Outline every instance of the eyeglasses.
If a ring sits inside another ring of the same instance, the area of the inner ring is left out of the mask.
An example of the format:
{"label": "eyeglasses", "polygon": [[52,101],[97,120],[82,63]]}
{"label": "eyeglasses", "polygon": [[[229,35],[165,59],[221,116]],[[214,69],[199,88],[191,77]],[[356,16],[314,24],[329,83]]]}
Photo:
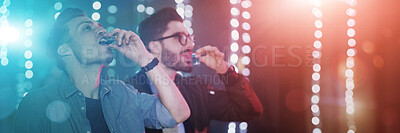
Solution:
{"label": "eyeglasses", "polygon": [[177,32],[179,33],[176,33],[172,35],[165,37],[160,38],[153,41],[159,41],[170,38],[174,37],[178,37],[179,41],[182,46],[184,46],[188,43],[187,42],[189,38],[193,43],[194,41],[194,35],[187,35],[182,32]]}

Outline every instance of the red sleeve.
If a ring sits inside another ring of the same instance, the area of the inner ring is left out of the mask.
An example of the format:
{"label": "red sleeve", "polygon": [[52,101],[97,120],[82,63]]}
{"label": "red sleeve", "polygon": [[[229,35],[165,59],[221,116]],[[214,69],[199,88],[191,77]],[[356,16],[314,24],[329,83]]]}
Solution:
{"label": "red sleeve", "polygon": [[258,117],[263,113],[263,108],[259,100],[250,84],[246,78],[242,75],[237,73],[233,70],[229,69],[227,73],[219,75],[223,83],[225,84],[226,90],[219,90],[215,89],[209,85],[207,87],[210,91],[208,103],[210,104],[209,112],[211,119],[227,121],[247,121]]}

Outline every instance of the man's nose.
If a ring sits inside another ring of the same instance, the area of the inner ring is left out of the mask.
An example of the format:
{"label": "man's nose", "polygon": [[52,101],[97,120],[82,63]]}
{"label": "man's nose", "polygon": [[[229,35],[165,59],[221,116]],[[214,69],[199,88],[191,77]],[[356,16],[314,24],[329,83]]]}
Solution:
{"label": "man's nose", "polygon": [[186,46],[190,48],[193,48],[195,44],[193,40],[189,39],[188,38]]}

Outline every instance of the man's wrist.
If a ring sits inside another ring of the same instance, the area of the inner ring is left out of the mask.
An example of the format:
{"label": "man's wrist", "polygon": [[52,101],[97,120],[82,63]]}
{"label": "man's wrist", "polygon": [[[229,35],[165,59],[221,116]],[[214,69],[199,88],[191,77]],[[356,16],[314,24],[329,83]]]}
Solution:
{"label": "man's wrist", "polygon": [[151,70],[158,65],[159,61],[157,58],[153,58],[153,60],[145,66],[140,68],[142,69],[141,70],[145,72],[147,72]]}
{"label": "man's wrist", "polygon": [[226,73],[229,69],[229,66],[227,64],[223,63],[221,67],[219,67],[221,68],[216,70],[217,74],[222,74]]}
{"label": "man's wrist", "polygon": [[142,57],[138,63],[138,64],[140,67],[144,67],[151,62],[154,58],[154,56],[152,55],[146,57]]}

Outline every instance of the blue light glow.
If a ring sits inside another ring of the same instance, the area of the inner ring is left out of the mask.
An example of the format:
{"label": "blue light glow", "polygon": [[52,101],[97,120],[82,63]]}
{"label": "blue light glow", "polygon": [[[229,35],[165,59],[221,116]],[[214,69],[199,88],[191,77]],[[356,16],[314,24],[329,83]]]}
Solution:
{"label": "blue light glow", "polygon": [[9,63],[8,58],[5,57],[1,59],[1,65],[5,66],[9,64],[7,63]]}
{"label": "blue light glow", "polygon": [[33,62],[29,60],[25,62],[25,68],[27,69],[31,69],[33,66]]}
{"label": "blue light glow", "polygon": [[96,12],[94,12],[91,17],[93,17],[91,18],[95,21],[98,21],[100,18],[100,14]]}
{"label": "blue light glow", "polygon": [[62,8],[62,3],[60,2],[58,2],[54,4],[54,9],[57,10],[61,10]]}
{"label": "blue light glow", "polygon": [[25,76],[27,79],[31,79],[33,77],[33,73],[32,70],[28,70],[25,72]]}
{"label": "blue light glow", "polygon": [[118,8],[114,5],[110,5],[108,8],[108,12],[112,14],[115,14],[118,10]]}
{"label": "blue light glow", "polygon": [[33,21],[31,19],[27,19],[25,22],[25,26],[27,27],[31,27],[33,25]]}
{"label": "blue light glow", "polygon": [[95,1],[97,2],[94,2],[92,6],[93,6],[93,9],[98,10],[101,8],[101,3],[99,1]]}
{"label": "blue light glow", "polygon": [[24,56],[26,59],[30,59],[32,56],[32,52],[30,50],[26,50],[24,54]]}

